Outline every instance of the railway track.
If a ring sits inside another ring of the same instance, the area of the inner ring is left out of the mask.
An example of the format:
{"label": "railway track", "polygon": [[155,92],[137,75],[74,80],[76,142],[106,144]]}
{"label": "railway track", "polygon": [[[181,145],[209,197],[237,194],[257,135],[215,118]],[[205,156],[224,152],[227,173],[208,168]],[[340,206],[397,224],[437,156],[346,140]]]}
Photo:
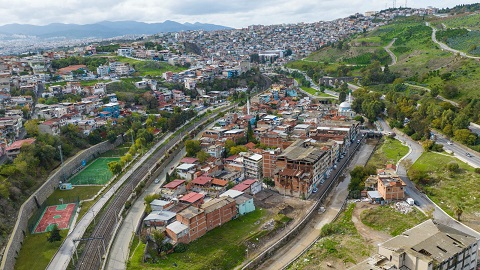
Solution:
{"label": "railway track", "polygon": [[[76,265],[76,269],[81,270],[101,269],[103,263],[102,258],[107,253],[106,246],[112,239],[119,217],[119,213],[128,199],[132,191],[132,187],[137,186],[142,179],[150,172],[154,171],[160,166],[156,163],[178,141],[180,134],[176,138],[170,140],[162,147],[155,152],[135,171],[131,175],[125,183],[114,196],[106,207],[101,216],[98,220],[92,233],[88,238],[90,239],[85,245],[83,252]],[[189,126],[183,134],[188,134],[211,118],[218,114],[209,116],[205,116],[199,121],[193,125]],[[231,109],[232,105],[224,109],[226,110]]]}

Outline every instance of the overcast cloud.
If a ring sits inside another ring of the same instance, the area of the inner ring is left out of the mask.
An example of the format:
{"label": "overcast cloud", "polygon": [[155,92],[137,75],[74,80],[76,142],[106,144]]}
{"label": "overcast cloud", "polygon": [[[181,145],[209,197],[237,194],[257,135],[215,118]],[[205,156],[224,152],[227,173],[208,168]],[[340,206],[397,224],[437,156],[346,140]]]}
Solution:
{"label": "overcast cloud", "polygon": [[[355,13],[363,13],[367,11],[378,10],[393,6],[393,0],[242,0],[236,1],[212,0],[75,0],[0,0],[0,25],[15,23],[41,25],[52,23],[65,23],[88,24],[106,20],[115,21],[132,20],[146,22],[162,22],[166,20],[171,20],[181,22],[195,22],[210,23],[239,28],[254,24],[272,24],[306,22],[325,21],[342,18]],[[396,0],[396,6],[417,7],[423,7],[432,6],[441,8],[478,2],[478,0],[411,0]]]}

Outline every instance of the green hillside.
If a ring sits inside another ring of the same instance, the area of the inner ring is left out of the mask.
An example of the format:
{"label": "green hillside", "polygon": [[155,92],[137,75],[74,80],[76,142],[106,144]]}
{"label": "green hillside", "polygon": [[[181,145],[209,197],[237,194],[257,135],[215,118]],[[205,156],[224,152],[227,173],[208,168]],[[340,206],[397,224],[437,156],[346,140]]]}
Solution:
{"label": "green hillside", "polygon": [[[442,95],[443,88],[454,86],[459,92],[447,98],[457,101],[467,100],[480,97],[480,74],[477,60],[465,58],[450,52],[442,50],[431,40],[432,30],[426,23],[428,21],[437,26],[443,27],[441,22],[450,25],[475,28],[477,15],[465,15],[448,18],[441,18],[433,17],[429,18],[415,17],[399,18],[389,24],[367,33],[355,36],[348,40],[344,41],[341,47],[337,45],[325,47],[301,61],[289,63],[289,66],[306,71],[314,65],[320,74],[314,77],[326,75],[336,76],[340,67],[347,69],[346,76],[362,75],[362,68],[377,59],[383,65],[392,61],[384,49],[394,38],[396,40],[390,49],[397,58],[397,63],[389,67],[391,71],[404,80],[430,88],[438,89]],[[457,30],[437,31],[439,40],[446,43],[456,49],[471,53],[480,52],[480,31]],[[475,44],[479,44],[478,49]]]}

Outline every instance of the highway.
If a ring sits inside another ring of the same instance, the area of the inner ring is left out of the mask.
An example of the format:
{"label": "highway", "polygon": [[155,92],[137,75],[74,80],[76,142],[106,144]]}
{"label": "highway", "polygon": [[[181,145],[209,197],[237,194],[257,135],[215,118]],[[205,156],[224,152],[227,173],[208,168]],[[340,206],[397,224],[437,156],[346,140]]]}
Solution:
{"label": "highway", "polygon": [[[453,152],[455,157],[473,167],[478,168],[480,167],[480,157],[479,153],[475,151],[470,149],[465,146],[454,141],[451,141],[441,134],[437,132],[433,132],[436,137],[436,143],[442,144],[444,149]],[[467,152],[469,155],[471,156],[467,156]]]}

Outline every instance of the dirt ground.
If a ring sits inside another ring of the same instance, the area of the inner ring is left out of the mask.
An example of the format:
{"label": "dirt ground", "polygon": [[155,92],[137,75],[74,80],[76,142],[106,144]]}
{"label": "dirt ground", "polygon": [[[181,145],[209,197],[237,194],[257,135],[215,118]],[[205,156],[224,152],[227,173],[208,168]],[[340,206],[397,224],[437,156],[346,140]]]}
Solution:
{"label": "dirt ground", "polygon": [[357,202],[352,216],[352,220],[357,230],[361,236],[365,239],[366,243],[376,246],[381,243],[382,243],[391,238],[391,236],[384,232],[374,230],[369,227],[365,225],[361,222],[361,213],[366,210],[375,208],[380,206],[377,204],[371,204],[367,202]]}
{"label": "dirt ground", "polygon": [[261,226],[266,230],[271,230],[273,223],[272,221],[274,216],[278,214],[283,214],[292,219],[287,225],[288,226],[270,232],[264,236],[255,243],[247,243],[249,250],[252,250],[251,257],[258,251],[262,250],[261,247],[270,245],[281,237],[300,221],[303,218],[314,203],[313,201],[305,200],[282,195],[272,190],[266,189],[254,195],[254,201],[256,208],[261,208],[267,210],[269,213],[266,219],[260,221],[265,225]]}

